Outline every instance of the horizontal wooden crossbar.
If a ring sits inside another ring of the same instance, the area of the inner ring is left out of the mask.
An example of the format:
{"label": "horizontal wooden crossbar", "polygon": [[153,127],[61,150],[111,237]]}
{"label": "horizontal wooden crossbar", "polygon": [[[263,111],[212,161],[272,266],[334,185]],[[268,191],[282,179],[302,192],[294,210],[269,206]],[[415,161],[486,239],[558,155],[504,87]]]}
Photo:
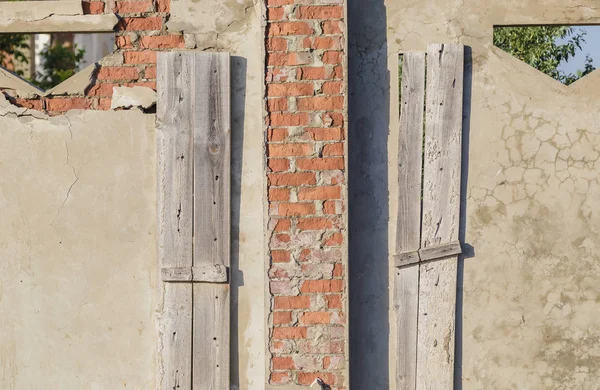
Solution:
{"label": "horizontal wooden crossbar", "polygon": [[161,268],[161,277],[163,282],[193,282],[216,283],[226,283],[228,280],[228,267],[220,264],[203,264],[190,267],[181,267]]}
{"label": "horizontal wooden crossbar", "polygon": [[414,251],[400,253],[394,256],[396,268],[420,262],[437,260],[448,257],[461,254],[462,252],[461,246],[459,241],[456,241],[448,243],[424,248]]}

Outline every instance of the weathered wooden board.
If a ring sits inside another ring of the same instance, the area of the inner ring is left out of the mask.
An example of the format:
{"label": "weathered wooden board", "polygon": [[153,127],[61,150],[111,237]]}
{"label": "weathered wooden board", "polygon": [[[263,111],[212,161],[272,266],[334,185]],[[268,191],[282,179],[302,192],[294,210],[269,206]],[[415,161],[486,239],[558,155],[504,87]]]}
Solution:
{"label": "weathered wooden board", "polygon": [[436,260],[460,254],[462,250],[461,251],[461,246],[459,241],[454,241],[449,243],[433,246],[421,249],[419,252],[420,261],[424,262],[425,261]]}
{"label": "weathered wooden board", "polygon": [[[464,46],[436,44],[428,46],[427,57],[426,118],[423,189],[423,211],[421,237],[421,245],[422,249],[458,240],[460,205],[461,152]],[[419,309],[418,328],[417,389],[451,389],[453,385],[454,363],[454,336],[457,268],[457,257],[453,256],[446,259],[422,264],[419,274]]]}
{"label": "weathered wooden board", "polygon": [[420,260],[420,256],[419,251],[410,251],[412,252],[407,252],[396,254],[394,257],[394,262],[396,267],[402,267],[413,264],[418,263]]}
{"label": "weathered wooden board", "polygon": [[454,255],[458,255],[462,253],[461,245],[459,241],[454,241],[454,242],[432,246],[415,251],[399,253],[394,256],[395,266],[398,267],[403,267],[414,263],[437,260]]}
{"label": "weathered wooden board", "polygon": [[[193,92],[189,84],[194,72],[192,59],[179,53],[160,52],[157,58],[157,82],[158,98],[157,102],[158,194],[158,250],[160,267],[189,267],[193,265],[192,256],[193,180],[192,135],[191,118],[189,114],[192,110]],[[178,389],[183,390],[192,388],[192,285],[188,283],[163,283],[163,297],[162,330],[160,335],[162,347],[161,358],[164,371],[161,389],[166,390]]]}
{"label": "weathered wooden board", "polygon": [[[425,65],[425,53],[406,53],[403,57],[401,89],[402,93],[399,139],[398,171],[399,181],[396,253],[400,253],[418,250],[420,246],[421,202],[421,180],[422,156]],[[416,381],[417,346],[418,291],[419,269],[418,263],[407,267],[395,270],[394,297],[397,319],[396,378],[398,390],[414,390]]]}
{"label": "weathered wooden board", "polygon": [[[228,53],[206,53],[194,53],[195,70],[193,90],[195,94],[193,115],[194,173],[194,267],[206,264],[230,265],[230,62]],[[229,324],[230,294],[228,284],[194,283],[193,288],[194,311],[193,340],[193,389],[212,390],[229,390],[229,350],[230,328]]]}
{"label": "weathered wooden board", "polygon": [[220,283],[224,283],[228,281],[228,268],[220,264],[214,264],[202,263],[189,268],[182,267],[164,268],[161,269],[162,282],[199,282]]}

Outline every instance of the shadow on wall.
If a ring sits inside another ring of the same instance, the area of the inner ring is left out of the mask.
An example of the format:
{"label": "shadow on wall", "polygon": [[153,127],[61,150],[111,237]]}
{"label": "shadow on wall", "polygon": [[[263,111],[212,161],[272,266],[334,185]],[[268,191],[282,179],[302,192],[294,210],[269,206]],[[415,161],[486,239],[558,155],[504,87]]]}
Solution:
{"label": "shadow on wall", "polygon": [[238,315],[239,287],[244,285],[243,273],[240,269],[239,258],[239,249],[241,185],[243,153],[244,124],[245,112],[246,88],[247,59],[239,56],[231,56],[231,86],[230,90],[231,98],[231,185],[230,189],[231,203],[231,267],[230,271],[231,305],[231,316],[230,320],[231,328],[230,360],[231,368],[231,387],[236,389],[240,387],[239,362]]}
{"label": "shadow on wall", "polygon": [[461,173],[460,208],[459,233],[459,240],[462,245],[462,249],[463,253],[458,257],[457,273],[456,311],[455,324],[455,355],[454,390],[462,390],[462,362],[463,350],[462,346],[463,336],[463,303],[464,263],[465,259],[474,257],[474,248],[466,242],[467,199],[470,135],[471,96],[472,92],[472,48],[467,46],[465,48],[463,90],[462,138]]}
{"label": "shadow on wall", "polygon": [[383,0],[348,0],[349,69],[348,73],[349,91],[348,159],[349,191],[349,265],[350,381],[350,389],[389,390],[389,300],[388,291],[390,266],[388,260],[388,141],[390,102],[390,76],[387,69],[386,10]]}

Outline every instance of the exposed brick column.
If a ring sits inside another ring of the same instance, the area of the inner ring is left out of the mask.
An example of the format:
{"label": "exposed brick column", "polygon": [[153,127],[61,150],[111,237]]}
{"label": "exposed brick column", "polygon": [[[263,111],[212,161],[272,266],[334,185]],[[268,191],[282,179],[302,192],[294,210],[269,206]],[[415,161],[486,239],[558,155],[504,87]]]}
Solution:
{"label": "exposed brick column", "polygon": [[318,376],[335,389],[346,388],[347,346],[345,244],[346,235],[345,202],[346,195],[344,134],[345,102],[345,6],[340,0],[267,0],[267,56],[266,65],[268,169],[270,281],[271,305],[269,344],[271,354],[269,383],[308,385]]}

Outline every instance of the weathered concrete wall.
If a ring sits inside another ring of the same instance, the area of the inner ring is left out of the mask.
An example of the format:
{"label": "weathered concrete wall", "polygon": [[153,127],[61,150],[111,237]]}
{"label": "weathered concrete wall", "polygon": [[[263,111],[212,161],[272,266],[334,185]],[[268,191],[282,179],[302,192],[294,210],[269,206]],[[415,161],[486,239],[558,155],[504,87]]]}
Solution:
{"label": "weathered concrete wall", "polygon": [[[354,238],[373,249],[373,239],[393,253],[396,221],[398,100],[397,95],[397,53],[402,50],[425,50],[427,43],[461,43],[471,47],[472,77],[468,77],[470,116],[465,136],[468,149],[464,240],[474,247],[474,257],[467,258],[459,272],[457,347],[457,389],[502,389],[595,388],[600,372],[600,319],[592,314],[600,310],[597,245],[600,222],[595,211],[600,205],[597,176],[600,141],[599,115],[595,107],[599,94],[600,74],[593,74],[568,88],[531,68],[491,45],[493,24],[546,23],[599,23],[600,10],[594,1],[583,1],[574,6],[558,1],[512,1],[500,3],[440,0],[426,3],[412,1],[350,1],[351,72],[350,87],[350,161],[362,155],[366,158],[350,167],[351,221],[370,221],[372,225],[353,228],[351,239],[351,286],[358,286],[351,298],[352,321],[371,310],[388,323],[391,337],[368,331],[351,344],[353,355],[369,356],[364,361],[389,362],[389,372],[377,369],[353,376],[352,387],[363,388],[370,378],[378,380],[377,389],[394,388],[394,315],[383,287],[389,272],[381,265],[386,252],[379,248],[375,254],[352,251]],[[374,329],[368,320],[358,320],[352,327],[361,330]],[[365,202],[381,212],[371,214],[357,209]],[[369,183],[361,182],[363,176],[373,177],[375,191],[369,191]]]}
{"label": "weathered concrete wall", "polygon": [[0,235],[0,372],[0,388],[8,390],[44,388],[67,389],[115,389],[120,388],[149,389],[155,387],[156,229],[154,116],[133,112],[71,112],[65,116],[42,119],[31,117],[36,113],[27,112],[19,119],[2,108],[7,103],[0,94],[0,208],[2,212]]}

